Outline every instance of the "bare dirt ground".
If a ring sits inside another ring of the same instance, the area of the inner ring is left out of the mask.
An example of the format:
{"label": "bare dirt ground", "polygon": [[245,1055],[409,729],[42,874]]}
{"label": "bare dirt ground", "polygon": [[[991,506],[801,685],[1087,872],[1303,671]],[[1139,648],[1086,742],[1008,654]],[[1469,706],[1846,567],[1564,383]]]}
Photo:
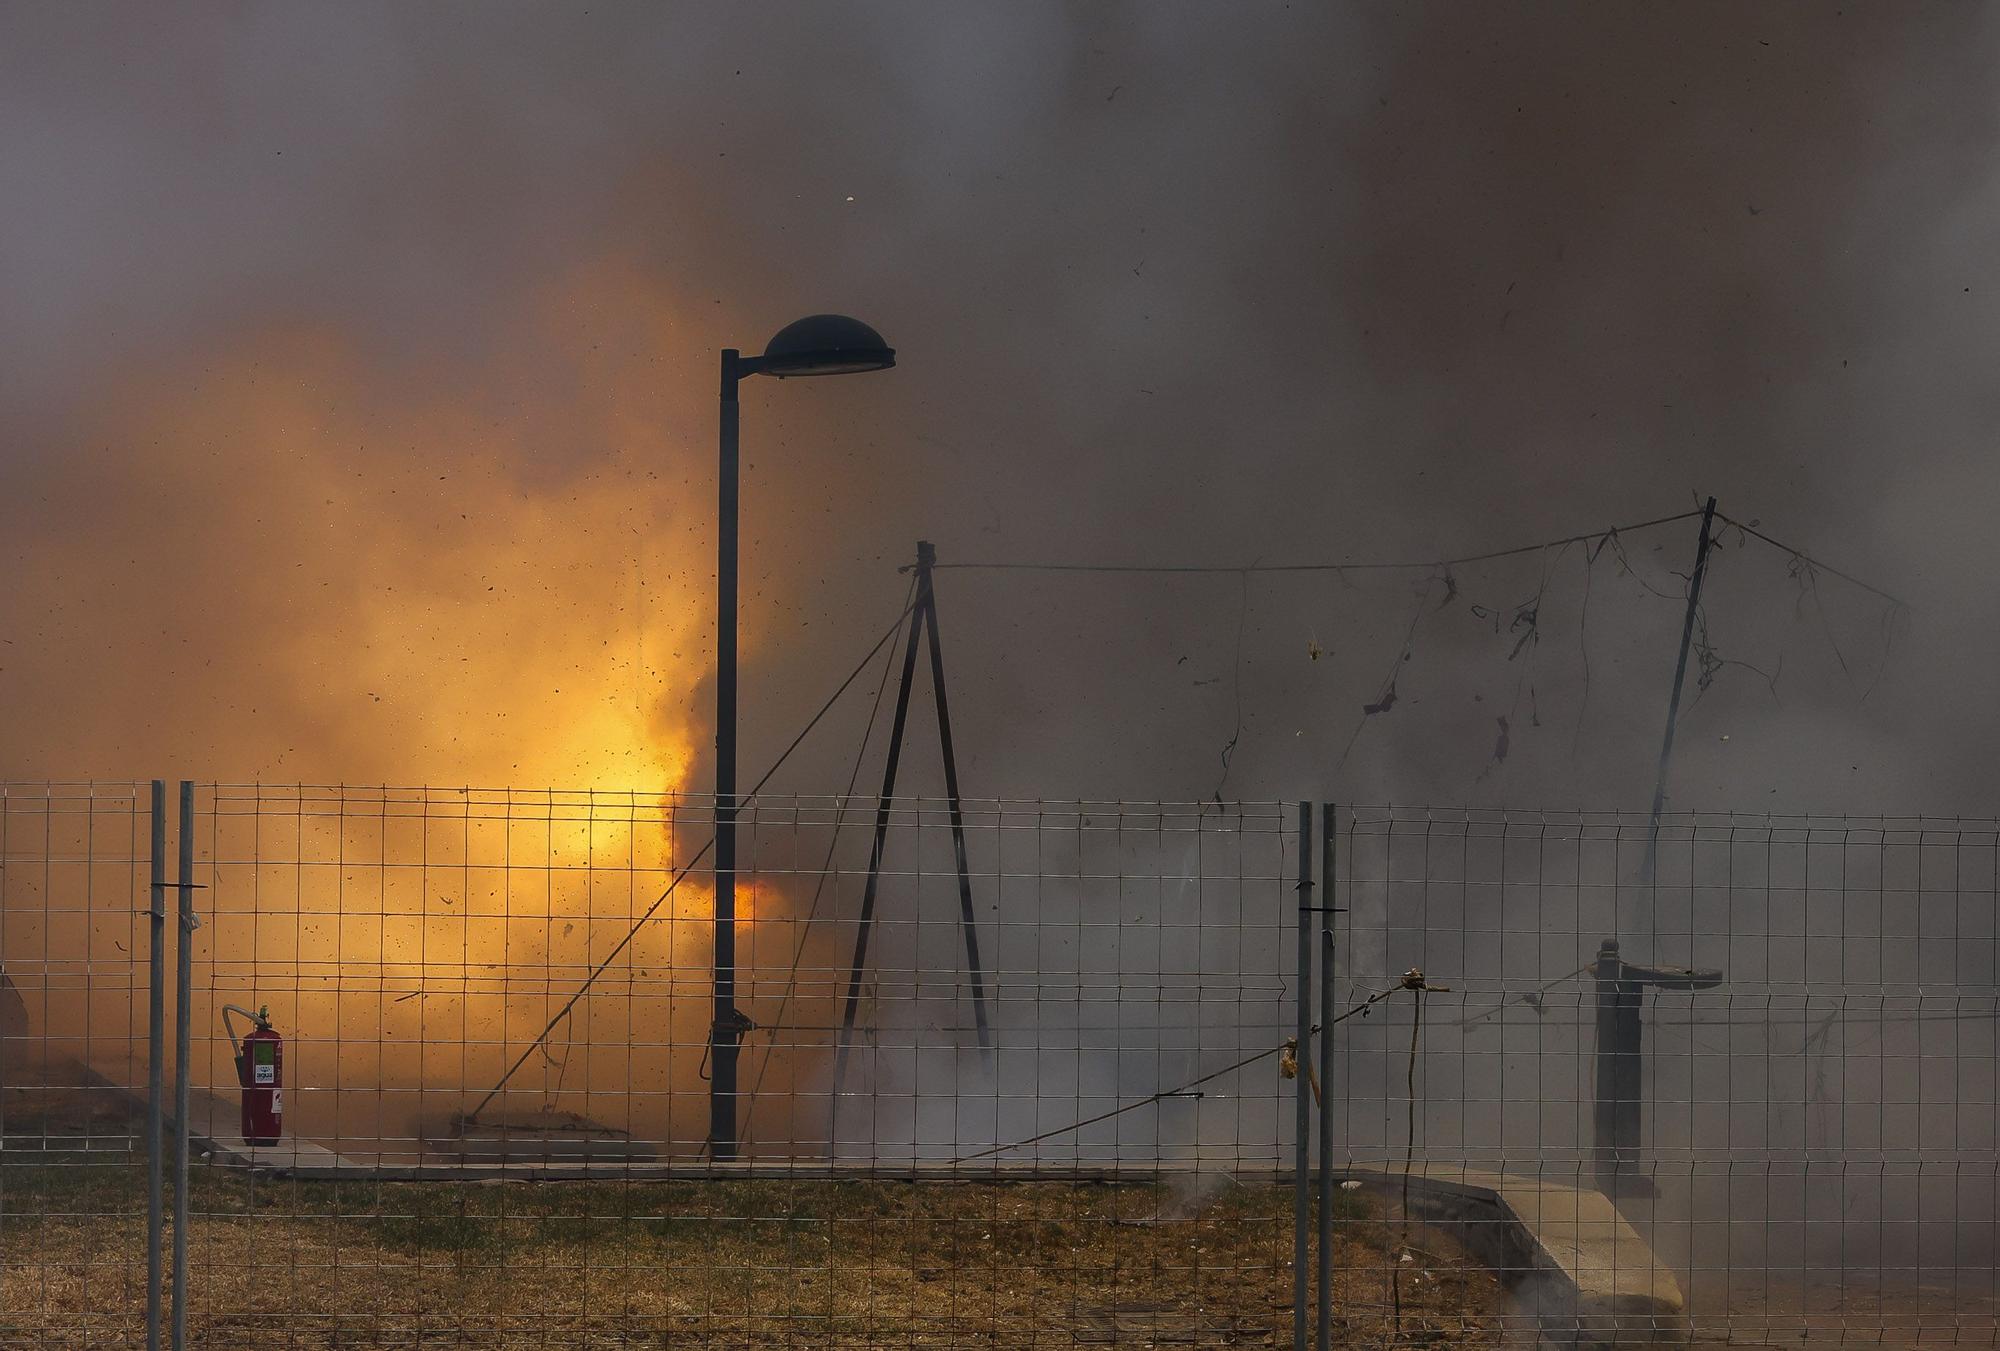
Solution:
{"label": "bare dirt ground", "polygon": [[[1291,1344],[1291,1191],[1208,1178],[1198,1190],[1141,1184],[807,1181],[389,1183],[293,1181],[197,1166],[191,1180],[189,1345],[214,1351],[373,1351],[378,1348],[1274,1346]],[[0,1173],[0,1349],[143,1346],[146,1209],[142,1156],[104,1148],[13,1153]],[[1344,1194],[1336,1226],[1337,1344],[1375,1347],[1396,1339],[1398,1295],[1403,1342],[1442,1346],[1496,1342],[1508,1300],[1496,1280],[1440,1234],[1402,1234],[1354,1194]],[[62,1126],[116,1137],[114,1122],[9,1103],[10,1143],[63,1144]]]}

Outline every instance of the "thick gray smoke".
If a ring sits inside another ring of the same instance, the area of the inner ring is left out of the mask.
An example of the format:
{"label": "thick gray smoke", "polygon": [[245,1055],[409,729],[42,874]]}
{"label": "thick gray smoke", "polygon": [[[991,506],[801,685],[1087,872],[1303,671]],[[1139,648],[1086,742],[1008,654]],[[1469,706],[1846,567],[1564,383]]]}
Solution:
{"label": "thick gray smoke", "polygon": [[[1450,555],[1647,518],[1717,493],[1724,507],[1913,601],[1886,668],[1880,605],[1824,576],[1815,596],[1763,545],[1726,549],[1712,583],[1711,625],[1724,666],[1683,737],[1678,804],[1993,810],[1969,717],[1992,644],[1977,513],[1991,491],[1978,363],[1994,320],[1982,269],[1990,27],[1978,11],[1714,7],[1052,7],[610,11],[575,15],[441,8],[168,16],[23,7],[10,11],[0,152],[17,187],[0,211],[8,580],[0,751],[12,774],[199,774],[402,779],[658,775],[615,748],[518,755],[521,720],[580,720],[605,684],[702,745],[714,350],[751,346],[802,309],[849,308],[877,323],[904,354],[892,376],[749,391],[747,763],[766,762],[893,609],[915,537],[958,559],[1235,563]],[[1391,709],[1349,737],[1396,662],[1423,574],[1293,581],[951,574],[944,617],[973,792],[1644,802],[1679,616],[1602,556],[1588,574],[1579,548],[1435,580]],[[1646,581],[1676,593],[1694,544],[1690,525],[1625,541]],[[442,678],[460,666],[513,669],[505,632],[557,637],[561,652],[521,685]],[[1511,663],[1514,614],[1540,592],[1539,639]],[[624,509],[560,507],[609,477]],[[400,573],[422,619],[381,622]],[[835,776],[844,747],[801,766],[801,787]],[[648,651],[647,600],[682,619]],[[341,655],[375,641],[390,654],[350,673]]]}

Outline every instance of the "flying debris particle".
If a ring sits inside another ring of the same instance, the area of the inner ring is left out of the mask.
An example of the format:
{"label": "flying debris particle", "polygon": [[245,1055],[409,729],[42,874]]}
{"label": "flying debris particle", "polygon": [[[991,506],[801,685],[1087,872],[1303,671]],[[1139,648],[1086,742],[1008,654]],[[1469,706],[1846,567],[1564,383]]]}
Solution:
{"label": "flying debris particle", "polygon": [[1498,726],[1498,733],[1493,753],[1493,760],[1495,764],[1504,762],[1509,751],[1509,719],[1503,715],[1496,719]]}
{"label": "flying debris particle", "polygon": [[1363,710],[1364,715],[1369,716],[1385,713],[1393,707],[1397,699],[1396,683],[1393,677],[1377,702],[1364,705]]}
{"label": "flying debris particle", "polygon": [[1324,650],[1318,643],[1316,637],[1309,637],[1307,649],[1309,660],[1318,661],[1323,654]]}

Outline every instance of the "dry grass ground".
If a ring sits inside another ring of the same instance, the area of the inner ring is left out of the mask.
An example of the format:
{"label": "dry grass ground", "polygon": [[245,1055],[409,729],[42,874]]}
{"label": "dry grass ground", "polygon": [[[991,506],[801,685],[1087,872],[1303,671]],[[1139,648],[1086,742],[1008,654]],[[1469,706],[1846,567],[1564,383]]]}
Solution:
{"label": "dry grass ground", "polygon": [[[383,1184],[264,1181],[198,1168],[192,1183],[190,1343],[203,1348],[895,1346],[1255,1345],[1289,1342],[1291,1198],[1285,1189],[1227,1187],[1200,1206],[1155,1185],[814,1182]],[[138,1168],[96,1164],[6,1168],[0,1207],[0,1347],[135,1346],[144,1304],[144,1192]],[[1503,1295],[1483,1271],[1426,1234],[1404,1278],[1405,1333],[1428,1342],[1486,1340]],[[1390,1333],[1386,1277],[1394,1235],[1376,1219],[1349,1213],[1335,1230],[1343,1345],[1380,1345]]]}
{"label": "dry grass ground", "polygon": [[[1198,1193],[1151,1184],[757,1181],[536,1183],[302,1182],[197,1166],[190,1184],[190,1345],[214,1351],[405,1348],[1289,1346],[1292,1236],[1290,1189],[1213,1179]],[[0,1169],[0,1349],[142,1346],[146,1270],[144,1170],[122,1152],[53,1154]],[[1505,1297],[1492,1278],[1437,1234],[1423,1234],[1402,1270],[1405,1339],[1431,1344],[1492,1342]],[[1335,1232],[1340,1345],[1381,1346],[1392,1336],[1388,1272],[1398,1236],[1355,1194],[1344,1194]]]}

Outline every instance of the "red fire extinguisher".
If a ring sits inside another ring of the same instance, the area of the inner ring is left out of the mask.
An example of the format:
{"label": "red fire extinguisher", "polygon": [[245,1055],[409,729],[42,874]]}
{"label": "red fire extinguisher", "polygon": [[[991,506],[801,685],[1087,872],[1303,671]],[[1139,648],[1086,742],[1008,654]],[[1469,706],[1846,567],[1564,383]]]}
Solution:
{"label": "red fire extinguisher", "polygon": [[282,1037],[271,1027],[267,1004],[254,1013],[240,1006],[225,1004],[222,1010],[226,1031],[234,1045],[236,1038],[230,1014],[238,1014],[254,1023],[254,1028],[243,1037],[234,1058],[241,1088],[241,1123],[244,1142],[253,1146],[278,1144],[282,1134]]}

